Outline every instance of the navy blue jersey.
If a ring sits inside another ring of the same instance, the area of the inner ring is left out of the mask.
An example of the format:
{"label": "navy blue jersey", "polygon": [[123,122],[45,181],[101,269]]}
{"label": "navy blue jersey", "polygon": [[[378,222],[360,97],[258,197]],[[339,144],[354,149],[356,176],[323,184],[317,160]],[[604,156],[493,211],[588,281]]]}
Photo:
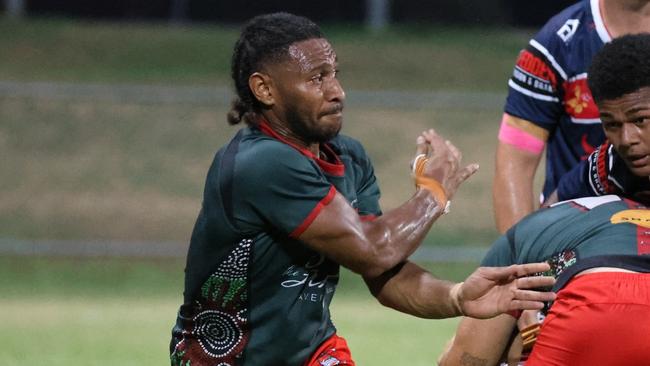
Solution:
{"label": "navy blue jersey", "polygon": [[264,366],[273,365],[301,366],[322,342],[334,334],[335,329],[330,317],[329,307],[339,279],[339,265],[303,244],[297,238],[339,191],[363,217],[380,215],[379,192],[372,165],[360,143],[341,134],[322,146],[320,150],[328,159],[317,158],[309,151],[293,145],[284,139],[262,122],[259,128],[244,128],[216,155],[206,180],[203,204],[192,234],[185,272],[184,304],[180,308],[171,343],[172,365],[198,365]]}
{"label": "navy blue jersey", "polygon": [[604,134],[600,125],[599,114],[587,84],[587,72],[593,57],[611,38],[606,29],[600,12],[598,0],[584,0],[560,12],[548,22],[520,53],[509,84],[509,92],[505,107],[505,112],[516,117],[530,121],[549,132],[546,160],[546,174],[543,192],[545,196],[554,190],[560,178],[604,141]]}
{"label": "navy blue jersey", "polygon": [[636,194],[650,192],[650,177],[638,177],[630,171],[611,144],[606,142],[593,152],[588,158],[562,177],[557,188],[558,200],[564,200],[581,197],[617,194],[638,199]]}

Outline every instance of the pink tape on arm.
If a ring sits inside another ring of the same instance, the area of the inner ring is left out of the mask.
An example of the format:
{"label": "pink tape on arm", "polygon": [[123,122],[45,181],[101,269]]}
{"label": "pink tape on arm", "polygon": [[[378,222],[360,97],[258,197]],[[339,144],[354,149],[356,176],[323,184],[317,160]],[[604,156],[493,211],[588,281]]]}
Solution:
{"label": "pink tape on arm", "polygon": [[532,153],[539,154],[544,150],[545,145],[545,141],[524,131],[511,126],[502,120],[498,137],[499,141],[512,145],[521,150],[528,151]]}

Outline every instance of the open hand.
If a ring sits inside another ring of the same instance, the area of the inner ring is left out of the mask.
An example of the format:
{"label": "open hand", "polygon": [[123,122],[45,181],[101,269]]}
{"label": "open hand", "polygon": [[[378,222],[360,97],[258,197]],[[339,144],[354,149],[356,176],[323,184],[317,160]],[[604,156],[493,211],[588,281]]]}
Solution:
{"label": "open hand", "polygon": [[489,318],[508,311],[514,310],[541,309],[544,305],[543,301],[551,301],[555,299],[555,293],[530,290],[535,288],[552,286],[555,282],[554,277],[544,276],[525,277],[532,274],[548,271],[549,267],[548,263],[533,263],[529,264],[513,265],[507,267],[480,267],[475,271],[461,284],[457,294],[460,307],[464,315],[476,318]]}

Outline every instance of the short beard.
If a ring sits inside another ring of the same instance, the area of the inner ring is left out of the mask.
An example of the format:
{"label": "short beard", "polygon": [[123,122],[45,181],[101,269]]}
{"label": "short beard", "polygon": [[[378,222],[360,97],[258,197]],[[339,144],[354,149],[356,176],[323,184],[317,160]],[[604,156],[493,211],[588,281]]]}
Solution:
{"label": "short beard", "polygon": [[330,128],[324,129],[312,128],[297,117],[295,113],[291,112],[287,116],[287,122],[291,131],[304,140],[305,143],[310,144],[317,143],[321,144],[329,141],[338,135],[342,127],[342,123],[339,124],[337,128]]}

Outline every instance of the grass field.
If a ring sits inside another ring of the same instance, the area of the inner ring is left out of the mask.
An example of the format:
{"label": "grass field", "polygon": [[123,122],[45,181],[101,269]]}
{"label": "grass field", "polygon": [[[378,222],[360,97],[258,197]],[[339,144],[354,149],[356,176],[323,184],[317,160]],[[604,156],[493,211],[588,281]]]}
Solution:
{"label": "grass field", "polygon": [[[15,98],[0,98],[0,161],[5,176],[0,183],[0,234],[19,238],[144,240],[186,242],[200,205],[203,180],[215,150],[234,133],[235,129],[219,122],[226,111],[223,106],[144,104]],[[452,138],[465,153],[466,161],[479,161],[483,169],[462,187],[454,201],[453,214],[442,218],[433,234],[438,236],[430,240],[446,244],[487,243],[494,235],[491,213],[490,190],[494,122],[500,116],[498,111],[477,111],[453,109],[400,110],[368,107],[348,109],[344,131],[362,140],[374,162],[383,192],[383,207],[390,208],[409,197],[413,190],[408,168],[412,153],[414,136],[424,129],[433,126]]]}
{"label": "grass field", "polygon": [[[15,22],[0,19],[0,48],[6,56],[0,58],[0,79],[19,80],[49,80],[119,82],[136,82],[215,85],[229,83],[229,64],[232,47],[238,35],[238,26],[200,25],[182,27],[165,24],[113,23],[94,23],[79,21],[46,20]],[[530,32],[508,29],[421,27],[392,28],[382,33],[369,32],[358,26],[324,25],[324,29],[338,53],[342,79],[346,87],[356,89],[413,89],[422,90],[439,89],[504,91],[506,78],[511,72],[514,58],[527,41]]]}
{"label": "grass field", "polygon": [[[0,299],[0,322],[4,331],[0,333],[0,358],[5,366],[48,365],[161,365],[169,363],[167,349],[176,310],[180,304],[182,287],[182,262],[178,260],[138,260],[97,259],[91,260],[39,258],[0,258],[0,285],[3,295]],[[454,330],[458,320],[424,320],[411,317],[383,308],[371,297],[358,276],[345,271],[333,305],[334,320],[340,333],[348,339],[356,360],[361,365],[431,365]],[[428,269],[452,279],[461,280],[472,268],[472,264],[440,264]]]}
{"label": "grass field", "polygon": [[[200,204],[204,177],[215,150],[237,131],[225,124],[226,103],[139,102],[86,98],[58,98],[19,96],[5,93],[0,98],[0,238],[187,242]],[[1,365],[166,365],[170,327],[181,298],[183,260],[0,258],[0,346]],[[179,86],[227,86],[229,54],[237,33],[236,28],[210,25],[178,27],[156,24],[120,24],[38,20],[17,23],[0,19],[0,80]],[[527,32],[507,30],[424,28],[401,28],[374,35],[359,28],[338,25],[324,27],[339,55],[344,86],[350,90],[475,93],[505,93],[505,83],[517,53],[530,36]],[[488,245],[496,236],[492,221],[491,198],[492,163],[501,103],[475,108],[437,103],[416,107],[349,104],[346,111],[344,132],[362,140],[374,162],[383,193],[382,205],[387,210],[409,197],[413,189],[408,168],[415,136],[425,128],[434,127],[464,151],[465,160],[480,162],[482,170],[462,187],[453,201],[452,213],[437,222],[425,245]],[[342,334],[347,337],[359,365],[432,365],[457,321],[425,321],[398,314],[378,305],[356,277],[345,272],[333,306],[334,319]],[[442,264],[428,267],[441,277],[460,280],[469,272],[472,264]]]}
{"label": "grass field", "polygon": [[[0,184],[0,237],[63,239],[94,239],[186,241],[199,208],[204,176],[215,150],[237,131],[225,124],[225,116],[227,104],[118,101],[87,98],[71,99],[20,97],[9,94],[0,97],[0,162],[4,176]],[[0,57],[0,80],[29,81],[39,80],[87,83],[147,83],[170,85],[228,85],[228,56],[237,33],[236,28],[215,26],[173,27],[165,25],[92,23],[52,20],[21,22],[0,21],[0,47],[8,57]],[[500,103],[477,108],[464,108],[462,102],[454,105],[435,104],[413,107],[350,104],[346,111],[344,132],[362,140],[374,162],[383,192],[383,208],[395,207],[413,192],[407,165],[413,151],[413,140],[422,130],[433,127],[452,140],[464,152],[466,162],[479,161],[483,169],[462,187],[454,201],[453,214],[442,219],[427,242],[449,245],[486,245],[495,237],[490,198],[495,137],[502,107]],[[355,27],[331,26],[325,27],[339,53],[344,86],[352,90],[392,90],[464,92],[503,91],[518,49],[526,42],[527,33],[488,29],[398,28],[377,35]]]}

